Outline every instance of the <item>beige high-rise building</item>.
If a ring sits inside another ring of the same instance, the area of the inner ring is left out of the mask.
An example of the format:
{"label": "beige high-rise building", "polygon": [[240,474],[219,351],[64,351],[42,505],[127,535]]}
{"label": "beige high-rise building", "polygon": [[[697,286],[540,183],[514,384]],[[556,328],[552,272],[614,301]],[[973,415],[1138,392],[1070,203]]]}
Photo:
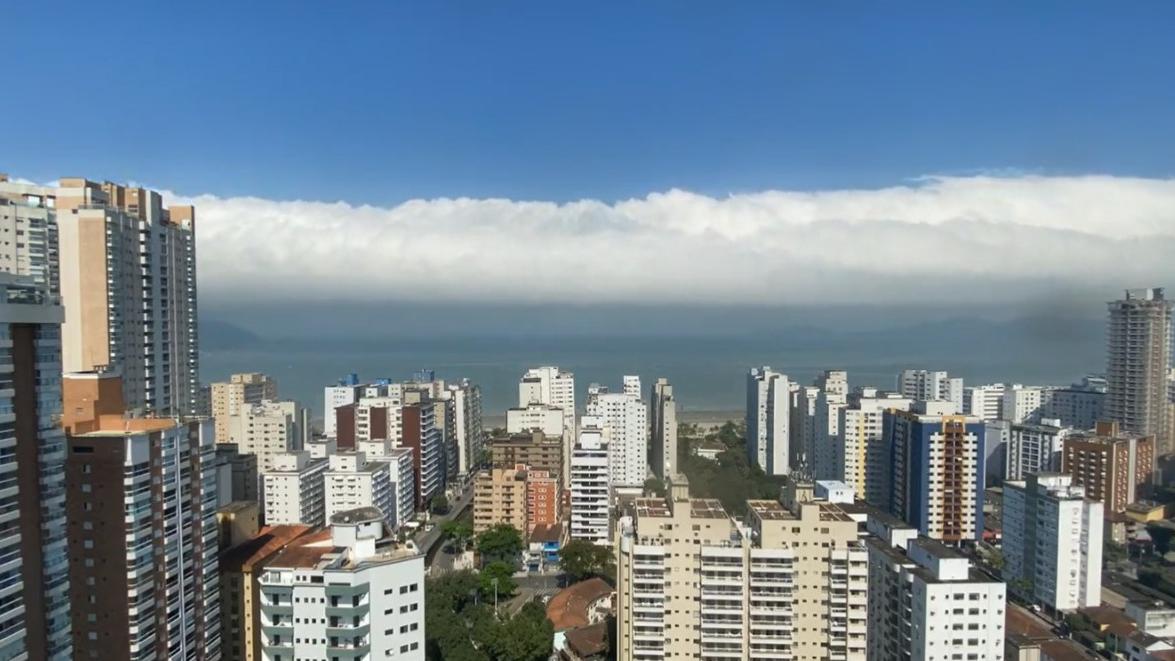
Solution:
{"label": "beige high-rise building", "polygon": [[159,192],[105,182],[100,184],[79,178],[62,178],[56,191],[60,289],[67,314],[63,329],[63,360],[66,373],[117,369],[122,376],[126,405],[133,410],[184,415],[196,415],[200,388],[198,363],[195,209],[191,206],[164,207]]}
{"label": "beige high-rise building", "polygon": [[1107,419],[1120,423],[1122,430],[1155,437],[1157,454],[1161,456],[1171,452],[1170,440],[1167,436],[1168,388],[1167,378],[1171,363],[1172,301],[1166,299],[1162,288],[1126,290],[1126,298],[1108,303],[1109,315],[1107,341],[1106,397],[1104,411]]}
{"label": "beige high-rise building", "polygon": [[527,468],[524,464],[505,468],[496,468],[480,471],[476,474],[474,483],[473,522],[475,533],[480,533],[495,525],[505,523],[525,534],[527,527]]}
{"label": "beige high-rise building", "polygon": [[866,653],[868,555],[855,522],[839,505],[795,496],[790,509],[772,500],[749,501],[746,522],[740,525],[714,499],[690,499],[675,488],[673,497],[636,499],[632,515],[622,518],[617,536],[618,572],[617,606],[619,655],[622,659],[838,659],[864,661]]}
{"label": "beige high-rise building", "polygon": [[291,401],[276,402],[267,400],[259,403],[244,405],[238,413],[228,417],[226,441],[237,445],[239,453],[256,455],[260,483],[262,474],[273,469],[273,461],[276,455],[303,449],[302,422],[304,416],[296,403]]}
{"label": "beige high-rise building", "polygon": [[240,373],[231,375],[229,381],[212,383],[210,391],[211,413],[214,418],[216,438],[217,442],[229,442],[229,417],[240,413],[243,405],[259,403],[264,400],[277,400],[277,382],[268,376],[260,373]]}

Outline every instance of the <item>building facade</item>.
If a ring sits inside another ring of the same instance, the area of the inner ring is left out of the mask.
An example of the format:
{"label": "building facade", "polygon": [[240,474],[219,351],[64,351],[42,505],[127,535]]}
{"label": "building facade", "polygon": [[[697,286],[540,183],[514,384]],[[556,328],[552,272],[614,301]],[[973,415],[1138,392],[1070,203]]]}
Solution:
{"label": "building facade", "polygon": [[824,372],[816,381],[815,385],[819,390],[816,400],[815,422],[812,453],[812,476],[817,479],[836,479],[840,472],[835,461],[835,446],[839,438],[839,428],[840,410],[846,405],[849,388],[846,371],[841,370],[830,370]]}
{"label": "building facade", "polygon": [[215,433],[218,442],[227,442],[229,437],[229,417],[240,414],[245,405],[258,404],[265,400],[277,400],[277,382],[262,373],[240,373],[231,375],[227,382],[213,382],[209,391],[211,414],[215,421]]}
{"label": "building facade", "polygon": [[580,421],[579,438],[571,456],[570,529],[570,539],[584,540],[603,545],[610,545],[610,514],[611,492],[609,470],[609,454],[602,421],[597,418],[585,416]]}
{"label": "building facade", "polygon": [[752,368],[747,375],[746,388],[747,401],[746,418],[748,460],[769,475],[785,475],[790,472],[793,452],[790,446],[791,437],[790,428],[791,391],[788,377],[766,366],[759,368]]}
{"label": "building facade", "polygon": [[964,387],[962,378],[952,378],[946,371],[934,371],[918,369],[907,369],[898,374],[897,381],[897,391],[900,396],[914,400],[930,401],[937,400],[950,402],[954,405],[956,413],[964,411]]}
{"label": "building facade", "polygon": [[1120,431],[1119,424],[1112,422],[1098,422],[1094,433],[1072,434],[1064,438],[1061,471],[1072,476],[1074,485],[1083,487],[1087,497],[1104,502],[1107,513],[1120,513],[1137,500],[1139,487],[1150,482],[1155,469],[1155,443],[1152,437]]}
{"label": "building facade", "polygon": [[887,448],[884,442],[883,416],[886,410],[909,410],[912,401],[895,393],[883,393],[874,388],[861,388],[849,395],[847,405],[839,411],[838,439],[834,447],[834,465],[839,471],[835,478],[848,484],[859,499],[875,503],[884,502],[888,496],[889,480],[888,473]]}
{"label": "building facade", "polygon": [[271,469],[263,474],[263,496],[264,520],[267,525],[295,525],[320,526],[325,524],[325,473],[328,467],[328,459],[313,459],[307,450],[275,454]]}
{"label": "building facade", "polygon": [[648,452],[649,436],[648,412],[645,403],[639,395],[634,396],[631,392],[612,393],[602,386],[594,385],[589,388],[585,409],[586,415],[598,418],[608,430],[609,440],[610,468],[613,487],[638,487],[643,485],[649,474]]}
{"label": "building facade", "polygon": [[651,416],[652,441],[650,447],[650,465],[657,479],[666,480],[672,477],[677,468],[677,440],[678,434],[676,408],[676,402],[673,392],[673,386],[664,378],[658,378],[651,391],[649,408]]}
{"label": "building facade", "polygon": [[1158,455],[1170,453],[1167,419],[1167,377],[1171,364],[1171,342],[1172,302],[1166,299],[1162,288],[1127,290],[1124,299],[1108,303],[1109,315],[1108,323],[1105,414],[1108,419],[1119,423],[1124,431],[1137,433],[1155,438]]}
{"label": "building facade", "polygon": [[1041,424],[1030,424],[1026,423],[1009,425],[1009,433],[1006,448],[1006,459],[1004,476],[1006,480],[1025,480],[1029,474],[1060,471],[1064,439],[1072,430],[1061,427],[1059,421],[1055,420],[1042,419]]}
{"label": "building facade", "polygon": [[402,411],[403,431],[399,446],[409,448],[413,451],[414,489],[417,500],[416,509],[423,511],[434,496],[444,492],[444,475],[443,450],[440,433],[436,426],[435,407],[425,404],[410,404],[404,406]]}
{"label": "building facade", "polygon": [[324,474],[324,517],[328,521],[337,513],[359,508],[376,508],[384,519],[394,512],[393,490],[388,462],[369,459],[362,451],[347,451],[330,456]]}

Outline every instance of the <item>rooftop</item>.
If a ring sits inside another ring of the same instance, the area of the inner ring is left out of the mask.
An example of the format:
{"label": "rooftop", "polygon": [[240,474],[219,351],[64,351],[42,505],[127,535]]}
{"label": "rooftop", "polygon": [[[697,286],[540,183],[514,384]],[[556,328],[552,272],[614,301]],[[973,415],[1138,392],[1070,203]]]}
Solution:
{"label": "rooftop", "polygon": [[179,426],[179,421],[173,418],[129,418],[122,415],[104,414],[97,418],[97,427],[76,435],[85,437],[96,436],[123,436],[169,430]]}
{"label": "rooftop", "polygon": [[566,646],[580,658],[588,658],[606,654],[609,648],[608,643],[608,627],[604,621],[596,624],[568,631],[565,635]]}
{"label": "rooftop", "polygon": [[552,524],[550,525],[537,525],[531,533],[529,537],[530,541],[535,542],[557,542],[561,540],[562,536],[562,525],[558,524]]}
{"label": "rooftop", "polygon": [[308,526],[300,525],[281,525],[263,527],[255,537],[224,551],[220,560],[221,571],[233,571],[250,570],[257,563],[267,558],[312,529]]}
{"label": "rooftop", "polygon": [[720,501],[716,499],[689,499],[691,518],[701,518],[724,519],[729,517],[725,510]]}
{"label": "rooftop", "polygon": [[649,517],[668,518],[671,514],[666,500],[662,498],[639,498],[634,501],[634,509],[638,517]]}
{"label": "rooftop", "polygon": [[547,604],[547,617],[552,623],[556,631],[588,626],[590,619],[589,610],[595,602],[610,595],[614,589],[606,582],[598,577],[575,583],[556,594]]}
{"label": "rooftop", "polygon": [[747,505],[749,510],[761,519],[766,520],[774,520],[795,518],[778,501],[770,500],[748,500]]}
{"label": "rooftop", "polygon": [[233,514],[247,511],[256,507],[257,505],[256,501],[245,500],[241,500],[239,501],[233,501],[221,507],[218,511],[221,512]]}
{"label": "rooftop", "polygon": [[332,515],[330,521],[331,524],[344,524],[374,522],[377,521],[382,522],[384,519],[384,513],[378,508],[373,506],[369,506],[338,512]]}

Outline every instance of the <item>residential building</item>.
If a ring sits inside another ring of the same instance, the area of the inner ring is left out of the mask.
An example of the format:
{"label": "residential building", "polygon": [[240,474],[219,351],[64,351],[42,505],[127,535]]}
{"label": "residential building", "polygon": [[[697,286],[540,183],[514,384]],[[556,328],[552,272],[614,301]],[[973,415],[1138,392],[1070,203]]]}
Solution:
{"label": "residential building", "polygon": [[386,461],[372,460],[359,451],[344,451],[328,458],[328,465],[324,473],[324,518],[329,521],[335,514],[358,508],[376,508],[381,514],[381,519],[386,519],[394,510],[393,492],[389,466]]}
{"label": "residential building", "polygon": [[1011,424],[1009,428],[1009,438],[1007,446],[1005,480],[1025,480],[1029,474],[1055,472],[1060,470],[1064,439],[1072,430],[1060,426],[1060,420],[1041,419],[1041,424]]}
{"label": "residential building", "polygon": [[747,375],[746,386],[747,401],[746,416],[746,437],[748,460],[769,475],[787,475],[790,471],[793,452],[790,447],[790,433],[791,401],[790,384],[786,375],[773,371],[768,365],[760,368],[752,368]]}
{"label": "residential building", "polygon": [[561,495],[561,485],[557,474],[528,468],[526,482],[526,528],[522,530],[528,537],[538,527],[560,527]]}
{"label": "residential building", "polygon": [[[565,490],[569,485],[571,447],[575,440],[575,426],[576,412],[574,375],[555,366],[545,366],[529,369],[520,380],[518,407],[529,412],[524,415],[515,414],[516,418],[512,423],[511,412],[507,412],[507,432],[519,432],[541,427],[545,433],[552,434],[548,420],[544,417],[541,425],[535,423],[534,417],[545,416],[540,409],[530,405],[544,405],[558,408],[562,415],[562,431],[560,435],[562,446],[562,456],[564,463],[559,472],[562,477]],[[518,426],[528,422],[528,426]]]}
{"label": "residential building", "polygon": [[1128,289],[1124,299],[1108,303],[1109,312],[1105,415],[1110,420],[1119,422],[1123,431],[1141,434],[1155,439],[1156,451],[1160,456],[1172,452],[1168,437],[1167,412],[1168,406],[1167,375],[1171,365],[1172,302],[1166,299],[1162,288]]}
{"label": "residential building", "polygon": [[915,402],[911,411],[886,411],[883,422],[885,443],[891,453],[887,472],[892,478],[888,509],[890,513],[916,526],[923,535],[949,544],[979,539],[983,529],[984,426],[980,418],[955,414],[953,403],[941,401]]}
{"label": "residential building", "polygon": [[820,389],[816,401],[815,425],[812,454],[812,475],[817,479],[837,479],[840,472],[835,462],[835,446],[839,438],[839,427],[840,409],[847,404],[848,387],[847,374],[844,370],[830,370],[824,372],[817,380],[815,386]]}
{"label": "residential building", "polygon": [[1155,443],[1152,437],[1121,431],[1117,422],[1098,422],[1094,433],[1074,433],[1064,438],[1061,471],[1072,476],[1074,485],[1084,487],[1087,497],[1104,502],[1107,513],[1118,513],[1137,500],[1139,486],[1150,482],[1155,466]]}
{"label": "residential building", "polygon": [[216,467],[219,499],[222,506],[230,502],[241,501],[260,501],[259,474],[256,455],[240,452],[236,443],[222,443],[218,442],[216,446]]}
{"label": "residential building", "polygon": [[239,373],[232,374],[227,382],[213,382],[210,387],[210,398],[211,414],[214,419],[217,442],[227,442],[229,437],[229,416],[239,415],[245,405],[258,404],[266,400],[273,401],[277,400],[277,382],[263,373]]}
{"label": "residential building", "polygon": [[536,430],[523,433],[509,433],[505,436],[491,439],[488,446],[491,466],[497,468],[506,468],[522,464],[554,474],[564,465],[562,437],[551,436]]}
{"label": "residential building", "polygon": [[62,328],[63,370],[68,373],[113,370],[122,375],[125,402],[128,410],[189,416],[197,413],[200,386],[197,323],[197,274],[194,206],[164,207],[159,192],[105,182],[101,184],[78,178],[62,178],[55,192],[60,288],[66,314]]}
{"label": "residential building", "polygon": [[262,527],[254,537],[228,549],[221,555],[219,562],[220,567],[222,659],[226,661],[258,661],[262,659],[260,617],[260,575],[265,563],[274,557],[285,547],[312,530],[308,525],[280,525]]}
{"label": "residential building", "polygon": [[218,550],[223,551],[256,536],[260,530],[261,512],[257,502],[253,501],[236,501],[218,508],[216,512],[217,525],[219,530],[218,539]]}
{"label": "residential building", "polygon": [[970,659],[978,661],[1003,661],[1005,657],[1005,629],[1006,589],[1004,583],[976,570],[965,555],[937,541],[918,536],[918,531],[895,519],[870,515],[866,526],[871,534],[866,541],[868,548],[868,658],[872,661],[949,661],[953,659]]}
{"label": "residential building", "polygon": [[457,453],[457,474],[463,476],[468,476],[473,472],[484,449],[485,441],[482,419],[481,387],[463,378],[460,382],[448,384],[446,395],[452,400],[455,419]]}
{"label": "residential building", "polygon": [[[3,525],[0,534],[0,587],[0,658],[71,659],[72,649],[68,563],[66,543],[66,439],[58,421],[63,412],[62,396],[61,329],[63,310],[46,285],[43,271],[40,279],[0,273],[0,375],[0,472],[3,476],[0,509]],[[28,214],[15,212],[27,222],[15,226],[31,231]],[[13,269],[14,259],[0,260],[0,269]]]}
{"label": "residential building", "polygon": [[650,466],[658,479],[666,480],[672,477],[678,465],[676,401],[673,392],[673,386],[664,378],[658,378],[651,391],[649,408],[652,419],[652,441],[650,447]]}
{"label": "residential building", "polygon": [[402,433],[402,418],[405,401],[401,387],[397,384],[392,386],[367,386],[363,395],[354,403],[340,406],[335,409],[335,438],[339,448],[353,450],[358,442],[367,440],[386,439],[396,442],[400,440]]}
{"label": "residential building", "polygon": [[834,477],[847,483],[859,499],[866,500],[875,504],[885,502],[888,497],[889,477],[886,472],[888,455],[883,436],[883,417],[886,410],[909,410],[912,401],[895,393],[880,392],[875,388],[860,388],[849,395],[846,406],[839,410],[838,439],[834,446],[834,466],[838,469]]}
{"label": "residential building", "polygon": [[508,524],[524,534],[527,530],[527,465],[519,464],[511,467],[483,469],[476,474],[474,482],[473,515],[474,534],[479,534],[497,524]]}
{"label": "residential building", "polygon": [[440,434],[436,427],[434,406],[420,404],[408,404],[402,408],[403,429],[400,447],[412,448],[414,468],[414,488],[417,499],[416,510],[424,510],[434,496],[443,493],[444,486],[443,465],[443,451]]}
{"label": "residential building", "polygon": [[527,432],[538,430],[549,436],[562,440],[564,432],[564,416],[563,409],[548,404],[532,403],[523,407],[511,408],[506,411],[506,431],[511,434]]}
{"label": "residential building", "polygon": [[580,422],[579,438],[571,456],[570,527],[570,535],[572,539],[591,541],[597,544],[606,545],[611,543],[610,531],[610,486],[609,455],[603,422],[596,417],[584,416]]}
{"label": "residential building", "polygon": [[715,499],[691,499],[677,492],[670,499],[642,498],[635,500],[631,515],[621,518],[617,539],[617,622],[618,658],[679,660],[705,658],[813,660],[835,658],[860,661],[866,659],[867,553],[858,536],[858,524],[835,503],[795,502],[792,510],[773,500],[749,501],[746,525],[735,522]]}
{"label": "residential building", "polygon": [[1005,420],[984,420],[984,470],[983,481],[986,486],[995,486],[1003,482],[1006,476],[1012,424]]}
{"label": "residential building", "polygon": [[815,386],[802,386],[794,382],[790,382],[791,395],[789,430],[791,437],[789,444],[798,456],[797,466],[809,474],[813,473],[815,459],[816,409],[820,389]]}
{"label": "residential building", "polygon": [[1041,418],[1058,419],[1062,426],[1083,430],[1093,430],[1097,421],[1105,419],[1104,410],[1107,386],[1104,378],[1087,376],[1080,382],[1067,387],[1050,389],[1046,394],[1046,400],[1042,406]]}
{"label": "residential building", "polygon": [[379,511],[372,507],[336,513],[330,520],[330,530],[299,537],[265,564],[259,579],[262,661],[290,661],[296,659],[368,659],[376,656],[421,661],[425,659],[425,631],[424,558],[412,543],[396,544]]}
{"label": "residential building", "polygon": [[1001,412],[1003,418],[1015,424],[1037,424],[1041,422],[1044,405],[1047,399],[1049,390],[1045,388],[1014,384],[1005,389]]}
{"label": "residential building", "polygon": [[629,393],[609,393],[606,387],[593,384],[589,389],[585,410],[587,415],[600,418],[609,431],[610,470],[613,487],[641,487],[649,475],[648,461],[649,429],[647,407],[642,399]]}
{"label": "residential building", "polygon": [[275,402],[267,400],[259,403],[243,405],[237,414],[228,416],[228,437],[222,441],[235,444],[238,452],[256,456],[259,483],[263,475],[273,469],[273,459],[276,455],[302,449],[303,438],[302,423],[304,418],[300,408],[294,401]]}
{"label": "residential building", "polygon": [[0,232],[5,238],[0,247],[0,271],[19,277],[33,287],[59,299],[60,291],[56,189],[51,186],[41,186],[10,181],[7,175],[0,173]]}
{"label": "residential building", "polygon": [[321,526],[325,524],[325,474],[328,468],[328,459],[313,459],[306,450],[275,454],[271,465],[271,469],[263,474],[263,488],[264,520],[267,525],[294,525]]}
{"label": "residential building", "polygon": [[337,430],[336,409],[356,403],[361,392],[361,388],[357,374],[351,373],[332,386],[327,386],[324,390],[324,407],[323,430],[324,435],[328,437],[336,437]]}
{"label": "residential building", "polygon": [[952,378],[946,371],[933,371],[918,369],[905,369],[897,377],[897,391],[900,396],[914,400],[930,401],[935,400],[947,401],[953,404],[957,413],[964,410],[964,393],[963,380],[959,378]]}
{"label": "residential building", "polygon": [[392,493],[392,510],[385,513],[385,521],[395,530],[413,519],[416,503],[415,490],[414,451],[409,447],[392,447],[390,441],[382,440],[360,442],[358,448],[369,460],[377,460],[387,463]]}
{"label": "residential building", "polygon": [[1104,509],[1103,502],[1085,499],[1084,488],[1074,485],[1071,476],[1054,473],[1029,474],[1024,481],[1005,481],[1002,515],[1003,578],[1014,591],[1054,612],[1070,612],[1080,608],[1100,606],[1101,602],[1101,585]]}
{"label": "residential building", "polygon": [[212,420],[125,417],[120,378],[111,374],[88,374],[64,379],[64,422],[69,446],[65,472],[71,609],[74,659],[166,658],[191,660],[218,659],[221,655],[217,507],[214,430]]}
{"label": "residential building", "polygon": [[1003,419],[1003,399],[1006,388],[1005,384],[999,383],[964,388],[964,393],[962,413],[975,416],[987,421]]}

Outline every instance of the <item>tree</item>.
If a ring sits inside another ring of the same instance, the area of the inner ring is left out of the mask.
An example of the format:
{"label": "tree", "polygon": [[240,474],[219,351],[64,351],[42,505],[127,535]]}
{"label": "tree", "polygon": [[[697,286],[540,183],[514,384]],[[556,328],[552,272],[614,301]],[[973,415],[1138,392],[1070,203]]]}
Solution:
{"label": "tree", "polygon": [[610,547],[601,546],[585,540],[571,540],[559,550],[560,564],[561,568],[573,581],[577,581],[594,576],[600,576],[611,580],[615,572],[613,555]]}
{"label": "tree", "polygon": [[452,520],[443,524],[442,528],[442,532],[445,538],[450,541],[455,551],[459,553],[466,550],[473,536],[472,527],[468,522],[457,520]]}
{"label": "tree", "polygon": [[512,577],[514,570],[513,565],[502,561],[494,561],[484,566],[480,573],[480,587],[482,599],[489,603],[493,603],[496,595],[497,601],[504,601],[513,596],[517,589],[517,585]]}
{"label": "tree", "polygon": [[1167,526],[1164,522],[1147,524],[1146,530],[1154,544],[1156,552],[1160,555],[1166,554],[1171,548],[1172,537],[1175,536],[1175,530]]}
{"label": "tree", "polygon": [[481,533],[477,540],[477,550],[480,555],[483,566],[494,561],[504,561],[514,567],[520,553],[524,547],[521,533],[509,524],[499,523]]}
{"label": "tree", "polygon": [[430,509],[433,514],[444,514],[449,511],[450,505],[447,497],[442,493],[433,496],[430,502]]}
{"label": "tree", "polygon": [[484,639],[486,649],[495,661],[543,661],[549,658],[552,650],[553,626],[546,616],[545,609],[536,602],[532,601],[523,606],[519,613],[508,621],[503,623],[490,635]]}
{"label": "tree", "polygon": [[651,477],[645,481],[643,488],[644,496],[651,496],[664,497],[666,494],[666,487],[664,482],[654,477]]}

